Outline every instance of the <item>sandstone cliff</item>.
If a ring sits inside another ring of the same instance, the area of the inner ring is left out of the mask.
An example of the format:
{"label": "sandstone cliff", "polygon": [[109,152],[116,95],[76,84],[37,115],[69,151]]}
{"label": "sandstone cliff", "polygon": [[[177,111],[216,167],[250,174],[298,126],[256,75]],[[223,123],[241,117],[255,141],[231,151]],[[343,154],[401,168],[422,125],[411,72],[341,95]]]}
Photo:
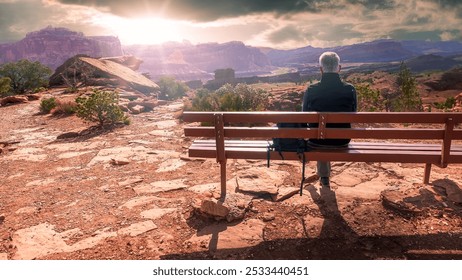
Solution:
{"label": "sandstone cliff", "polygon": [[69,58],[78,54],[84,54],[93,57],[118,56],[123,55],[120,41],[117,37],[105,36],[88,37],[83,35],[83,33],[76,32],[63,28],[54,28],[50,26],[46,28],[35,32],[28,33],[25,38],[18,42],[0,45],[0,64],[8,62],[13,62],[22,59],[27,59],[33,61],[38,61],[51,68],[55,69],[62,64]]}

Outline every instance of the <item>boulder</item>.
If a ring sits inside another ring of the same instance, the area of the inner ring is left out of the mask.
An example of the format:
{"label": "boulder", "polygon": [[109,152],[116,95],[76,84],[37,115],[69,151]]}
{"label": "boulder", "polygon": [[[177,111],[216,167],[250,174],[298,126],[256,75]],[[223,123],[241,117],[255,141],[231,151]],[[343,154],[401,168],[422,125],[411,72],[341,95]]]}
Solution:
{"label": "boulder", "polygon": [[138,105],[136,105],[132,107],[129,107],[130,112],[133,114],[139,114],[145,111],[145,107]]}
{"label": "boulder", "polygon": [[206,216],[215,218],[217,220],[226,220],[230,222],[237,220],[241,220],[245,217],[245,213],[250,209],[252,197],[243,194],[237,193],[227,195],[224,201],[209,197],[204,199],[201,204],[199,209],[196,209],[202,214]]}
{"label": "boulder", "polygon": [[33,101],[38,100],[41,98],[39,94],[27,94],[26,96],[29,101]]}
{"label": "boulder", "polygon": [[448,200],[455,203],[462,203],[462,190],[460,186],[454,182],[448,179],[441,179],[433,182],[433,186],[439,187],[445,190]]}
{"label": "boulder", "polygon": [[28,102],[28,98],[25,96],[21,96],[15,95],[17,96],[10,96],[0,99],[0,105],[3,106],[8,105],[6,104],[11,104],[24,103]]}
{"label": "boulder", "polygon": [[457,112],[462,112],[462,93],[461,93],[455,97],[455,104],[452,110],[452,111]]}
{"label": "boulder", "polygon": [[66,85],[66,80],[69,80],[84,84],[88,86],[103,85],[105,86],[110,85],[114,86],[118,88],[123,87],[129,88],[145,94],[156,94],[159,90],[159,86],[155,83],[144,76],[123,65],[111,60],[99,59],[78,55],[69,59],[63,64],[57,68],[55,72],[50,78],[50,86],[57,86]]}

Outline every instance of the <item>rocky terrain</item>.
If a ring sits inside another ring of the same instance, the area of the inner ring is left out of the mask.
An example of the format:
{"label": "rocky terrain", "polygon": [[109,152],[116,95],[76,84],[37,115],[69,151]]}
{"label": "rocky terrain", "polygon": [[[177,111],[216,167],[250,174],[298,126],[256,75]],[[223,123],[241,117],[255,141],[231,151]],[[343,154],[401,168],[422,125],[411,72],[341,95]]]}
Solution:
{"label": "rocky terrain", "polygon": [[[307,179],[302,196],[296,194],[302,165],[297,162],[273,162],[268,169],[265,161],[232,160],[228,162],[228,187],[231,196],[239,199],[235,203],[244,213],[243,217],[230,222],[204,217],[199,210],[201,202],[219,194],[219,166],[216,161],[188,158],[187,149],[192,140],[183,136],[183,124],[180,120],[183,101],[159,104],[151,111],[131,116],[131,125],[102,130],[93,128],[74,116],[66,117],[39,114],[39,100],[31,100],[24,103],[0,107],[1,128],[0,133],[0,259],[278,259],[462,259],[462,165],[452,165],[444,169],[433,167],[430,185],[422,185],[423,166],[415,164],[383,163],[334,163],[331,191],[320,187],[314,174],[315,162],[307,165]],[[42,97],[75,98],[58,89],[42,93]]]}

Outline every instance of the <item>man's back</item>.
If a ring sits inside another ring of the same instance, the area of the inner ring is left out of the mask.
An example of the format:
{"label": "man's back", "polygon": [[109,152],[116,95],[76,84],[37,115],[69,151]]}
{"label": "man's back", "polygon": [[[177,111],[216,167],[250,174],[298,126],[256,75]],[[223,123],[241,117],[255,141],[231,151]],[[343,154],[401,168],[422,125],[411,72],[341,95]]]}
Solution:
{"label": "man's back", "polygon": [[[313,85],[309,86],[304,95],[303,102],[303,111],[330,112],[355,112],[357,109],[356,89],[350,84],[343,82],[340,78],[338,73],[323,73],[321,81]],[[322,145],[343,145],[349,143],[350,139],[323,139],[325,140],[310,139],[311,142]],[[349,123],[342,123],[338,124],[327,124],[327,127],[346,128],[351,127]],[[310,124],[310,127],[317,127],[317,123],[315,124]]]}

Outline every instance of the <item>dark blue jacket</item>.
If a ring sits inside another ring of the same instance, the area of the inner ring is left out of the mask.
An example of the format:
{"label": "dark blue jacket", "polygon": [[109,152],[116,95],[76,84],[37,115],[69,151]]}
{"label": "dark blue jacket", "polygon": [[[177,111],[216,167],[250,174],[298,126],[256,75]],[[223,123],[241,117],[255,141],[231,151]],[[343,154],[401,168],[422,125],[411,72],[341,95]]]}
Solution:
{"label": "dark blue jacket", "polygon": [[[357,112],[357,98],[356,91],[353,85],[342,81],[338,73],[323,73],[320,82],[309,86],[304,94],[302,110],[305,111],[328,112]],[[349,143],[351,139],[324,139],[320,140],[316,139],[310,139],[311,142],[322,145],[344,145]],[[352,126],[348,123],[331,124],[327,123],[326,127],[337,128],[348,128]],[[309,124],[310,127],[317,127],[318,123]]]}

